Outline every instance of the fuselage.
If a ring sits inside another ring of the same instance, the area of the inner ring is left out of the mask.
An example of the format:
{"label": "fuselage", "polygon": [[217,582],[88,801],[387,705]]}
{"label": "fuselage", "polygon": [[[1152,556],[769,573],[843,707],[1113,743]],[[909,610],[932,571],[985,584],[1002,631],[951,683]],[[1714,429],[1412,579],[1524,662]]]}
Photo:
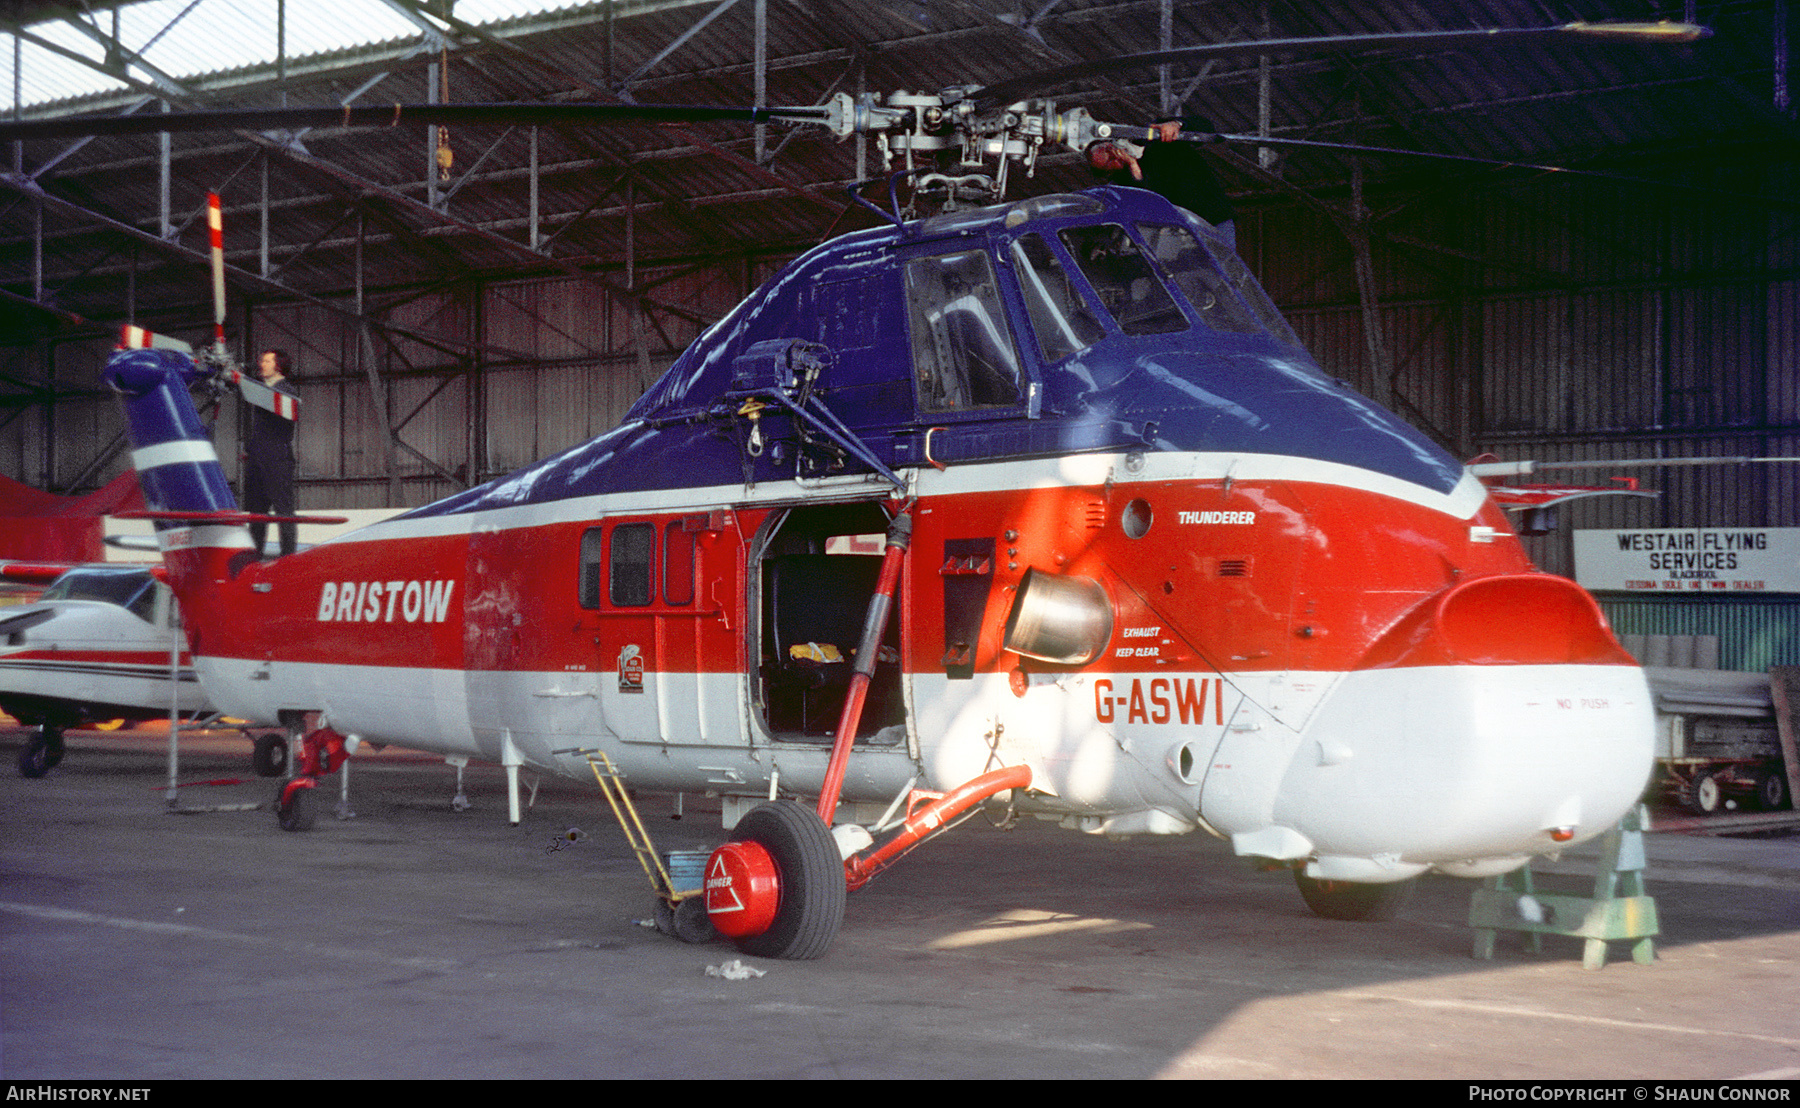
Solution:
{"label": "fuselage", "polygon": [[[1429,867],[1488,873],[1606,829],[1634,802],[1650,770],[1651,708],[1643,678],[1579,588],[1534,570],[1488,490],[1427,438],[1316,368],[1221,235],[1149,193],[1104,188],[847,236],[798,259],[693,345],[610,433],[503,479],[273,562],[253,561],[241,527],[164,524],[164,545],[204,685],[224,712],[263,722],[316,711],[346,735],[584,774],[584,752],[601,748],[636,785],[747,797],[818,792],[889,518],[905,510],[912,524],[893,618],[884,633],[843,794],[848,804],[881,808],[910,784],[944,790],[1001,765],[1029,765],[1033,786],[1017,807],[1085,830],[1119,833],[1213,830],[1242,853],[1306,862],[1316,876],[1393,881]],[[224,508],[202,439],[151,382],[160,352],[133,352],[140,362],[117,372],[152,508]],[[818,372],[795,379],[783,342],[807,349]]]}

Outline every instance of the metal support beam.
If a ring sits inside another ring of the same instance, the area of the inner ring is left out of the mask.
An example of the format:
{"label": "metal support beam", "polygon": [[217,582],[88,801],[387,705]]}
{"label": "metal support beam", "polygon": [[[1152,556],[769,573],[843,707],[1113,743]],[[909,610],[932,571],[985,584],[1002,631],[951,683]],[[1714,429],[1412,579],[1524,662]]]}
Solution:
{"label": "metal support beam", "polygon": [[[768,32],[766,0],[754,0],[753,61],[753,106],[760,108],[767,106]],[[754,126],[754,160],[758,166],[767,165],[767,124],[759,123]]]}
{"label": "metal support beam", "polygon": [[[1258,57],[1258,136],[1265,138],[1270,137],[1272,121],[1272,77],[1270,56],[1265,54]],[[1266,172],[1275,172],[1276,151],[1268,147],[1259,147],[1257,153],[1257,163]],[[1271,24],[1267,3],[1261,7],[1262,35],[1267,38]]]}
{"label": "metal support beam", "polygon": [[[368,323],[364,323],[356,328],[358,362],[366,377],[374,417],[382,432],[384,443],[384,464],[387,480],[387,507],[400,506],[400,492],[396,443],[397,439],[391,420],[387,387],[381,377]],[[364,316],[365,305],[363,244],[366,232],[366,221],[359,212],[354,271],[354,302],[357,316]]]}
{"label": "metal support beam", "polygon": [[[1159,0],[1159,51],[1166,52],[1173,49],[1173,0]],[[1171,82],[1170,65],[1164,64],[1157,67],[1160,113],[1165,116],[1172,114],[1176,111]]]}
{"label": "metal support beam", "polygon": [[1789,15],[1788,0],[1774,0],[1772,14],[1772,45],[1773,101],[1776,111],[1791,117],[1793,109],[1788,86],[1789,52]]}
{"label": "metal support beam", "polygon": [[[159,251],[196,266],[211,264],[207,253],[189,249],[177,242],[166,240],[45,193],[33,181],[0,174],[0,188],[8,188],[31,198],[37,203],[105,227],[108,231],[125,236],[140,244],[153,246]],[[361,321],[363,317],[337,303],[227,265],[227,273],[234,283],[274,296],[320,307],[334,314]],[[372,322],[396,333],[427,344],[443,343],[443,338]]]}
{"label": "metal support beam", "polygon": [[261,156],[259,215],[259,275],[265,279],[270,278],[270,222],[269,159],[265,151]]}
{"label": "metal support beam", "polygon": [[[173,223],[171,215],[171,148],[172,136],[166,131],[159,134],[159,152],[158,159],[159,177],[158,236],[166,240],[173,238]],[[166,114],[169,107],[167,100],[159,103],[159,110]]]}
{"label": "metal support beam", "polygon": [[631,101],[631,88],[640,79],[653,70],[719,17],[736,4],[737,0],[722,0],[719,4],[696,23],[636,69],[620,83],[617,93],[623,100]]}
{"label": "metal support beam", "polygon": [[[425,142],[425,173],[426,203],[431,209],[442,210],[438,185],[437,149],[439,145],[441,128],[436,125],[426,127]],[[427,64],[427,103],[440,103],[439,89],[440,81],[440,62],[434,61]]]}
{"label": "metal support beam", "polygon": [[1365,343],[1370,360],[1371,398],[1384,407],[1392,407],[1393,372],[1380,313],[1379,293],[1373,269],[1367,210],[1362,197],[1363,175],[1361,161],[1353,164],[1351,213],[1345,229],[1354,252],[1356,277]]}

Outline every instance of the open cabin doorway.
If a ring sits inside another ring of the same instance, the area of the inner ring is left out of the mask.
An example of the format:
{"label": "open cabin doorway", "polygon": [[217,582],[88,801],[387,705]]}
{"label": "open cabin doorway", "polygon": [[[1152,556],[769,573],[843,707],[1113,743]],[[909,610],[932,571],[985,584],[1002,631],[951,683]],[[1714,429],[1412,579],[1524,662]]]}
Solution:
{"label": "open cabin doorway", "polygon": [[[752,696],[765,728],[774,739],[788,742],[831,743],[844,705],[869,605],[878,583],[889,517],[879,502],[800,506],[777,512],[768,519],[757,541],[756,570],[759,591],[755,654],[759,661]],[[857,730],[857,744],[889,746],[904,743],[906,718],[901,671],[900,609],[905,582],[895,594]]]}

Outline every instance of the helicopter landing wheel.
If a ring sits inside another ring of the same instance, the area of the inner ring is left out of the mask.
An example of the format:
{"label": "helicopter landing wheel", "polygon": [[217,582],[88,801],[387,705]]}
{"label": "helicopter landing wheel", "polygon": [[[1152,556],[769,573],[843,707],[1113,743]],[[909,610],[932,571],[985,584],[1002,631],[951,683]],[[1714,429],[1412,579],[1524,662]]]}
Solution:
{"label": "helicopter landing wheel", "polygon": [[282,830],[290,832],[303,832],[312,830],[316,819],[311,800],[312,788],[301,786],[296,787],[290,784],[277,794],[275,808],[279,826]]}
{"label": "helicopter landing wheel", "polygon": [[278,777],[285,771],[287,763],[288,746],[285,738],[281,733],[267,732],[257,737],[254,741],[252,760],[253,771],[260,777]]}
{"label": "helicopter landing wheel", "polygon": [[1391,920],[1412,893],[1416,879],[1380,884],[1308,877],[1302,868],[1294,870],[1295,880],[1303,899],[1315,914],[1324,918],[1360,922]]}
{"label": "helicopter landing wheel", "polygon": [[713,926],[747,955],[798,960],[819,958],[829,949],[842,922],[847,892],[844,865],[834,837],[815,812],[793,801],[762,804],[743,817],[733,830],[733,840],[716,850],[707,863],[706,911]]}

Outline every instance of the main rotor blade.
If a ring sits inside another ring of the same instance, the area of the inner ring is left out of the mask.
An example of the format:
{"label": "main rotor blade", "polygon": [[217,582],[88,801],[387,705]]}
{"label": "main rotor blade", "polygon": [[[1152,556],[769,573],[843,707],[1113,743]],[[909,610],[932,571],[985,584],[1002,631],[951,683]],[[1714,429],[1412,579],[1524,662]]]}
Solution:
{"label": "main rotor blade", "polygon": [[1350,155],[1408,158],[1459,164],[1486,169],[1513,169],[1697,193],[1746,201],[1786,209],[1800,208],[1800,201],[1788,197],[1751,194],[1609,171],[1458,154],[1348,143],[1244,134],[1183,132],[1180,140],[1197,144],[1219,144],[1314,150]]}
{"label": "main rotor blade", "polygon": [[1418,47],[1468,47],[1512,42],[1524,39],[1571,36],[1595,39],[1660,43],[1686,43],[1709,37],[1710,29],[1692,24],[1671,22],[1639,23],[1614,22],[1594,23],[1580,21],[1545,27],[1381,33],[1323,37],[1236,41],[1210,44],[1082,62],[1001,82],[978,90],[970,97],[981,104],[1006,103],[1086,77],[1164,65],[1221,58],[1375,52]]}
{"label": "main rotor blade", "polygon": [[1198,135],[1192,132],[1183,132],[1181,140],[1201,144],[1249,145],[1319,150],[1340,153],[1416,158],[1451,162],[1496,169],[1509,168],[1558,173],[1575,173],[1585,175],[1604,175],[1568,167],[1467,155],[1360,144],[1235,133],[1218,133]]}
{"label": "main rotor blade", "polygon": [[0,142],[177,132],[186,132],[450,124],[553,124],[688,123],[713,121],[768,122],[826,122],[828,109],[821,107],[763,107],[545,102],[393,104],[382,106],[360,106],[222,109],[116,116],[72,116],[29,121],[0,122]]}

